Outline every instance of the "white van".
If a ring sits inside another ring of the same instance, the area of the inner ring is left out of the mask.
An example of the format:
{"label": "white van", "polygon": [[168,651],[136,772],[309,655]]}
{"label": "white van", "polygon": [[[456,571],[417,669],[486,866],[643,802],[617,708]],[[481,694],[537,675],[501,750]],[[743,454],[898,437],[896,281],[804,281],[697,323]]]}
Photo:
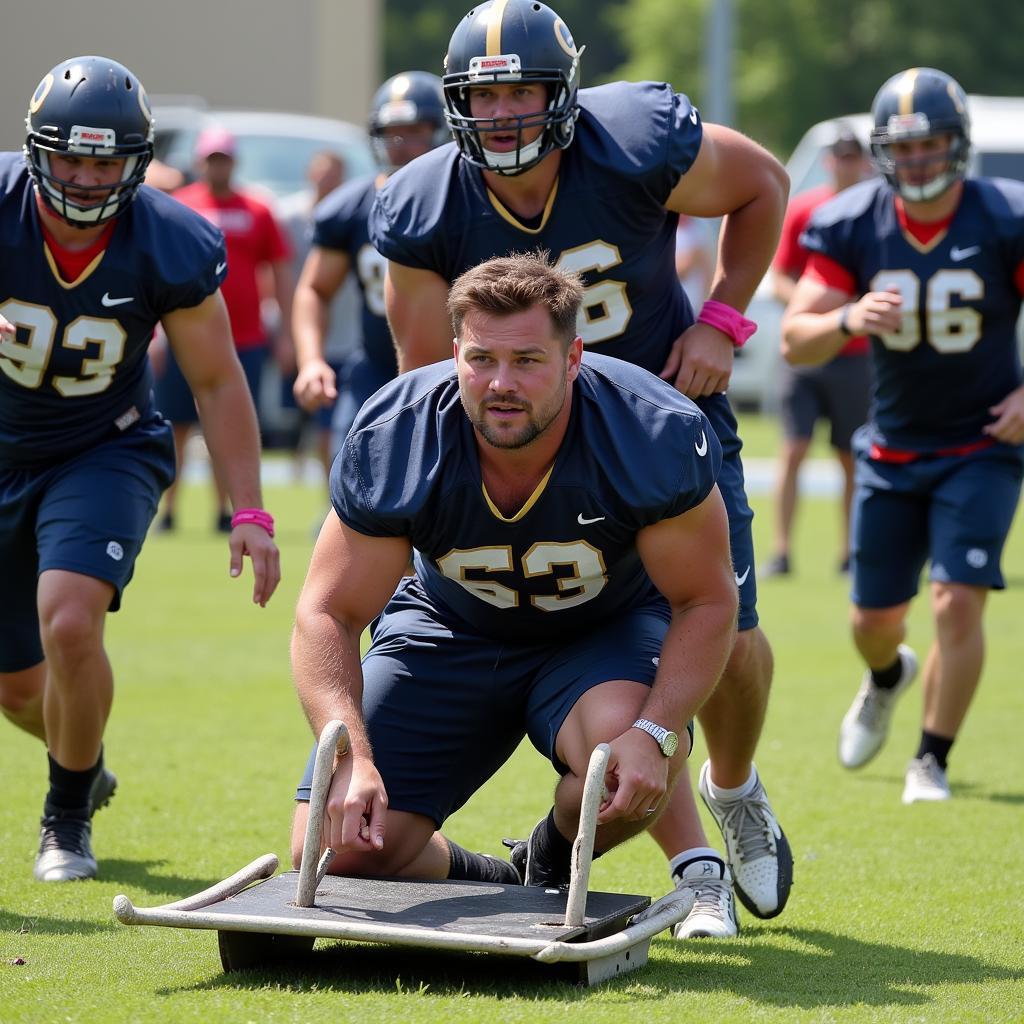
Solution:
{"label": "white van", "polygon": [[[780,351],[780,327],[783,308],[773,297],[770,276],[766,276],[759,286],[746,315],[758,324],[758,330],[745,347],[737,351],[728,394],[736,407],[773,412],[778,408],[778,372],[782,361]],[[1024,97],[994,97],[970,95],[967,99],[971,122],[972,153],[969,173],[976,176],[995,176],[1024,180]],[[868,152],[872,120],[868,113],[861,113],[819,122],[807,131],[794,150],[786,165],[791,181],[790,198],[828,181],[823,158],[834,139],[840,124],[850,126],[861,138]]]}

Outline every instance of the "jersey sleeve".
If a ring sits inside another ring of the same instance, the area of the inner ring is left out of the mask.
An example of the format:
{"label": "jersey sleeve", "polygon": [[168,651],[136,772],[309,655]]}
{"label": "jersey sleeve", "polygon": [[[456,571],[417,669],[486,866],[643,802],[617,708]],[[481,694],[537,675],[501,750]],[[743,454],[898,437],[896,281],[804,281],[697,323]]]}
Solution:
{"label": "jersey sleeve", "polygon": [[393,380],[363,404],[331,468],[330,493],[333,507],[342,521],[353,529],[368,536],[411,537],[415,518],[440,477],[447,443],[444,424],[459,423],[464,419],[452,360],[418,369]]}
{"label": "jersey sleeve", "polygon": [[581,114],[574,146],[582,146],[587,159],[644,188],[660,204],[664,204],[682,176],[689,171],[699,152],[703,135],[703,126],[698,112],[685,94],[675,92],[669,84],[654,82],[619,82],[580,91]]}
{"label": "jersey sleeve", "polygon": [[853,274],[828,256],[816,253],[811,255],[802,274],[830,288],[840,290],[852,295],[856,294],[856,283]]}
{"label": "jersey sleeve", "polygon": [[132,226],[140,261],[144,261],[151,290],[151,302],[158,317],[179,309],[197,306],[220,288],[228,272],[225,242],[220,229],[175,199],[143,185],[131,208]]}
{"label": "jersey sleeve", "polygon": [[430,151],[396,171],[377,193],[368,218],[368,232],[371,243],[384,258],[409,267],[448,274],[451,262],[447,240],[449,234],[457,238],[461,230],[458,220],[462,213],[456,198],[451,196],[461,159],[455,143]]}

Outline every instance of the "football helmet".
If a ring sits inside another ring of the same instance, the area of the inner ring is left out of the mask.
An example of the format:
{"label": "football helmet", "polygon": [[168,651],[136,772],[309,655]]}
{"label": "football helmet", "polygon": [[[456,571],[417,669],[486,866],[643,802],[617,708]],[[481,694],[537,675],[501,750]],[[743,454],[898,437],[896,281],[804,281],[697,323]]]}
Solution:
{"label": "football helmet", "polygon": [[[121,212],[134,197],[153,154],[153,117],[145,90],[134,74],[118,62],[99,56],[81,56],[59,63],[41,80],[30,101],[26,122],[25,157],[38,191],[46,205],[67,222],[82,229],[107,222]],[[120,181],[114,185],[87,186],[73,185],[72,192],[80,194],[92,193],[103,200],[90,205],[76,202],[67,194],[69,183],[52,174],[50,160],[51,154],[71,154],[86,157],[125,158]]]}
{"label": "football helmet", "polygon": [[[443,82],[447,119],[463,157],[474,166],[508,176],[518,175],[539,163],[551,151],[568,147],[572,141],[579,112],[578,97],[582,48],[577,49],[567,25],[553,10],[534,0],[490,0],[473,8],[457,26],[448,45]],[[548,101],[545,109],[535,114],[502,118],[500,125],[491,119],[471,116],[470,91],[473,86],[521,81],[540,82],[546,87]],[[517,134],[516,148],[507,152],[491,152],[482,144],[485,134],[498,131]],[[523,144],[523,129],[541,127],[542,131],[536,140]]]}
{"label": "football helmet", "polygon": [[436,75],[422,71],[409,71],[391,77],[380,86],[374,95],[368,120],[368,130],[375,155],[379,163],[388,170],[396,169],[388,149],[388,142],[401,134],[400,128],[419,123],[430,124],[434,130],[430,148],[435,148],[450,140],[444,109],[441,79]]}
{"label": "football helmet", "polygon": [[[872,156],[876,166],[896,192],[907,201],[926,202],[936,199],[965,176],[970,153],[970,124],[965,93],[959,84],[944,72],[931,68],[912,68],[890,78],[877,93],[872,106],[873,128],[871,135]],[[925,138],[943,134],[951,136],[947,164],[938,174],[922,184],[911,184],[897,179],[897,162],[890,150],[891,143]]]}

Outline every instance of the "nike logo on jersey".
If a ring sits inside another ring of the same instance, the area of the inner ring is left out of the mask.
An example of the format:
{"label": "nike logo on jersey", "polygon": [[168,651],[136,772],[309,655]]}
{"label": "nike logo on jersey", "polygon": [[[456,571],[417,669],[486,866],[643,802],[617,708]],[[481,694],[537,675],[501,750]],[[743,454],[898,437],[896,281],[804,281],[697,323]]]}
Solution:
{"label": "nike logo on jersey", "polygon": [[219,276],[226,269],[227,265],[226,261],[218,263],[215,269],[215,274]]}
{"label": "nike logo on jersey", "polygon": [[104,307],[113,307],[132,302],[134,297],[131,296],[127,297],[114,298],[110,297],[108,292],[105,292],[101,299],[101,302]]}
{"label": "nike logo on jersey", "polygon": [[743,585],[747,580],[750,570],[750,566],[749,564],[741,575],[734,572],[735,581],[738,587]]}
{"label": "nike logo on jersey", "polygon": [[705,433],[702,430],[701,435],[700,442],[695,442],[695,449],[698,455],[702,457],[706,455],[708,449],[708,445]]}
{"label": "nike logo on jersey", "polygon": [[579,525],[590,525],[604,520],[607,517],[601,516],[602,517],[587,518],[581,513],[579,513],[577,519]]}
{"label": "nike logo on jersey", "polygon": [[980,245],[976,245],[961,249],[954,245],[950,251],[950,258],[955,262],[960,262],[967,259],[981,251]]}
{"label": "nike logo on jersey", "polygon": [[697,116],[698,118],[697,111],[692,108],[689,114],[689,118],[694,125],[698,124],[697,123]]}

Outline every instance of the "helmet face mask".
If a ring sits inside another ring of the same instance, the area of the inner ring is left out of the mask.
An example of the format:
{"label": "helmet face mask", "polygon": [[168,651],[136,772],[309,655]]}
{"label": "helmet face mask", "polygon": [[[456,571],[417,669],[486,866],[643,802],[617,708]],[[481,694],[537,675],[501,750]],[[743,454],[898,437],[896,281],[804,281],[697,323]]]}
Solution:
{"label": "helmet face mask", "polygon": [[[878,92],[872,107],[874,126],[871,136],[872,160],[893,189],[907,202],[929,202],[939,198],[966,175],[970,154],[970,123],[964,91],[951,77],[936,69],[916,68],[901,73],[888,80]],[[918,172],[941,162],[941,166],[930,178]],[[932,145],[904,146],[899,144],[920,143],[927,139]]]}
{"label": "helmet face mask", "polygon": [[[56,67],[41,80],[30,102],[26,122],[25,157],[38,192],[47,207],[72,226],[85,229],[106,223],[125,209],[145,177],[146,169],[153,155],[153,119],[144,87],[126,67],[106,58],[89,56],[69,59]],[[123,161],[119,177],[109,184],[83,185],[65,180],[54,173],[51,158],[56,156]]]}
{"label": "helmet face mask", "polygon": [[[567,27],[554,11],[532,0],[494,0],[471,10],[454,31],[445,61],[444,91],[447,118],[463,158],[476,167],[511,177],[530,169],[556,149],[563,149],[571,144],[579,111],[578,100],[581,49],[577,49]],[[502,114],[499,120],[472,115],[471,93],[474,88],[533,82],[543,86],[548,100],[542,110],[518,114]],[[502,153],[487,148],[487,135],[516,135],[515,147]],[[524,134],[533,129],[540,128],[535,139],[524,141]]]}
{"label": "helmet face mask", "polygon": [[[380,86],[374,96],[368,121],[368,130],[373,150],[379,164],[389,173],[421,153],[451,141],[444,113],[444,103],[440,77],[423,71],[410,71],[393,76]],[[402,131],[419,125],[413,133]]]}

